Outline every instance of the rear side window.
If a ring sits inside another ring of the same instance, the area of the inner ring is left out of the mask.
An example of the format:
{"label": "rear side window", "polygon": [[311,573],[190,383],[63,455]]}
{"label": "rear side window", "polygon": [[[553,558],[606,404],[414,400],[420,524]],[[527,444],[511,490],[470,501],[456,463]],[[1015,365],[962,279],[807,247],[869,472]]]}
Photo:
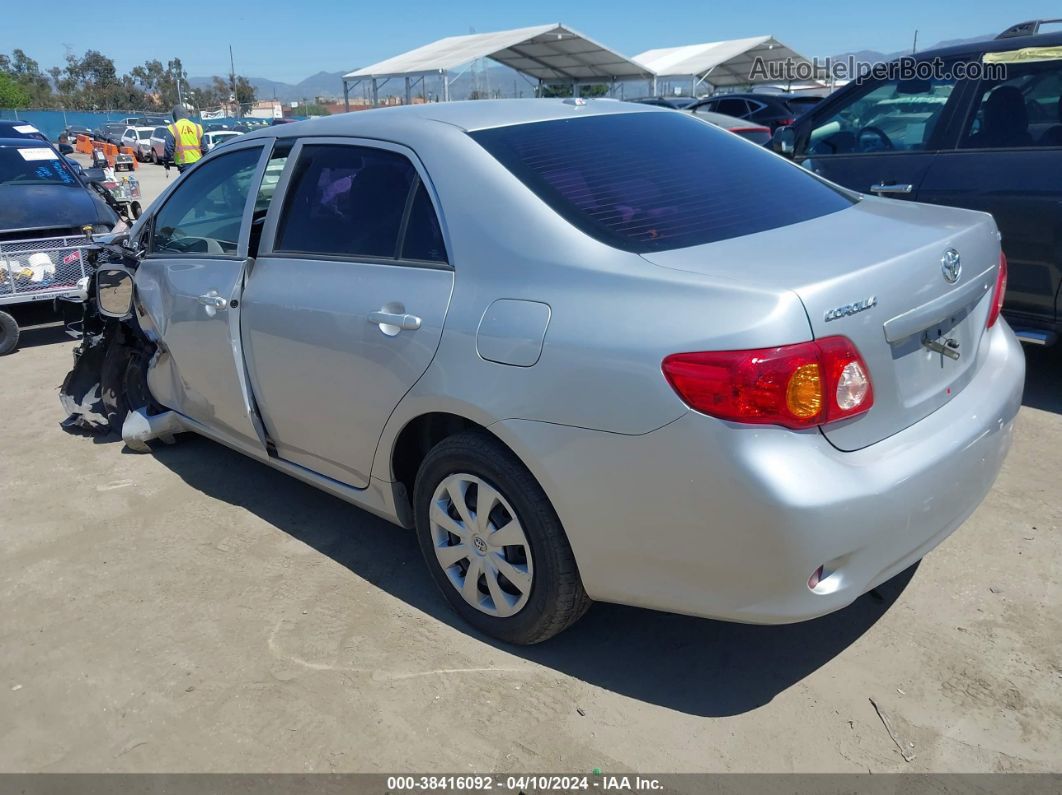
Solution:
{"label": "rear side window", "polygon": [[632,252],[658,251],[692,246],[747,235],[812,219],[850,207],[853,200],[796,166],[723,130],[683,113],[647,112],[607,115],[509,126],[474,132],[470,135],[567,221],[588,234],[612,246]]}
{"label": "rear side window", "polygon": [[432,262],[447,262],[447,257],[444,242],[438,220],[426,189],[422,183],[418,183],[417,189],[411,207],[401,254],[402,259],[418,260]]}
{"label": "rear side window", "polygon": [[278,228],[275,250],[281,252],[394,259],[399,255],[399,235],[411,195],[418,179],[416,170],[407,158],[393,151],[357,146],[320,144],[304,146],[294,169]]}
{"label": "rear side window", "polygon": [[714,109],[717,112],[736,117],[744,117],[749,111],[749,105],[745,100],[735,98],[731,99],[721,99],[716,105]]}

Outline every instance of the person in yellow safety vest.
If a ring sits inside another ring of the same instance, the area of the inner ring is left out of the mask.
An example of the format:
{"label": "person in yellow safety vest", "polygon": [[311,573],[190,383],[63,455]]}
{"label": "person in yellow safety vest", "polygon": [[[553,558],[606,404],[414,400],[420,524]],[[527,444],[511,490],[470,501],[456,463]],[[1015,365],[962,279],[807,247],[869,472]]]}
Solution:
{"label": "person in yellow safety vest", "polygon": [[182,106],[175,106],[172,113],[174,121],[166,127],[171,137],[166,143],[166,158],[173,161],[179,172],[182,172],[201,158],[204,131],[201,125],[190,120],[187,112]]}

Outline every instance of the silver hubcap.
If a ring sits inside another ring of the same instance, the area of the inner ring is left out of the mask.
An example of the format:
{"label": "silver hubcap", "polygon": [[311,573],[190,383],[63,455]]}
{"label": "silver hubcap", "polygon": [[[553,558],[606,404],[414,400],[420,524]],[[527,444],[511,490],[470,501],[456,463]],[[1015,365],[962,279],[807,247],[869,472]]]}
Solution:
{"label": "silver hubcap", "polygon": [[447,476],[439,485],[432,498],[429,517],[431,534],[436,557],[450,581],[467,603],[488,615],[507,618],[523,608],[530,594],[533,576],[533,566],[530,547],[519,520],[508,501],[492,486],[476,476],[461,473]]}

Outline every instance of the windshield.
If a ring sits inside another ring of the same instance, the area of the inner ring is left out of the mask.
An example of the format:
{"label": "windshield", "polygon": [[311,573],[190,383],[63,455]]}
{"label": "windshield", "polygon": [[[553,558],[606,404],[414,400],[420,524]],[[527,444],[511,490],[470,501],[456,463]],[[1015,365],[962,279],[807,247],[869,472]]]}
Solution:
{"label": "windshield", "polygon": [[149,129],[150,130],[138,130],[137,132],[138,138],[142,140],[149,139],[151,136],[153,131]]}
{"label": "windshield", "polygon": [[853,200],[790,162],[685,113],[648,112],[592,116],[577,119],[529,123],[477,131],[469,134],[547,204],[571,224],[608,245],[632,252],[660,251],[703,244],[794,224],[848,208]]}
{"label": "windshield", "polygon": [[2,147],[0,151],[0,185],[60,185],[79,186],[71,169],[53,149],[44,147]]}

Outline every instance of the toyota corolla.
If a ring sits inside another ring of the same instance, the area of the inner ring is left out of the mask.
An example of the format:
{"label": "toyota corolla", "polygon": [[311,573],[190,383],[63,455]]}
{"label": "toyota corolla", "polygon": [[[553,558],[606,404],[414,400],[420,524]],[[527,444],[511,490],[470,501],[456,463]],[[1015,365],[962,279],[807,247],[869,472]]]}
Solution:
{"label": "toyota corolla", "polygon": [[98,270],[77,360],[61,391],[70,424],[118,432],[136,450],[185,430],[202,434],[416,532],[430,573],[455,610],[482,632],[516,643],[536,643],[570,626],[594,599],[758,624],[793,622],[835,611],[918,560],[964,522],[990,488],[1009,446],[1025,373],[1022,351],[1001,315],[1007,267],[991,215],[854,194],[697,118],[648,106],[577,100],[515,100],[421,105],[319,119],[248,134],[209,155],[167,189]]}

